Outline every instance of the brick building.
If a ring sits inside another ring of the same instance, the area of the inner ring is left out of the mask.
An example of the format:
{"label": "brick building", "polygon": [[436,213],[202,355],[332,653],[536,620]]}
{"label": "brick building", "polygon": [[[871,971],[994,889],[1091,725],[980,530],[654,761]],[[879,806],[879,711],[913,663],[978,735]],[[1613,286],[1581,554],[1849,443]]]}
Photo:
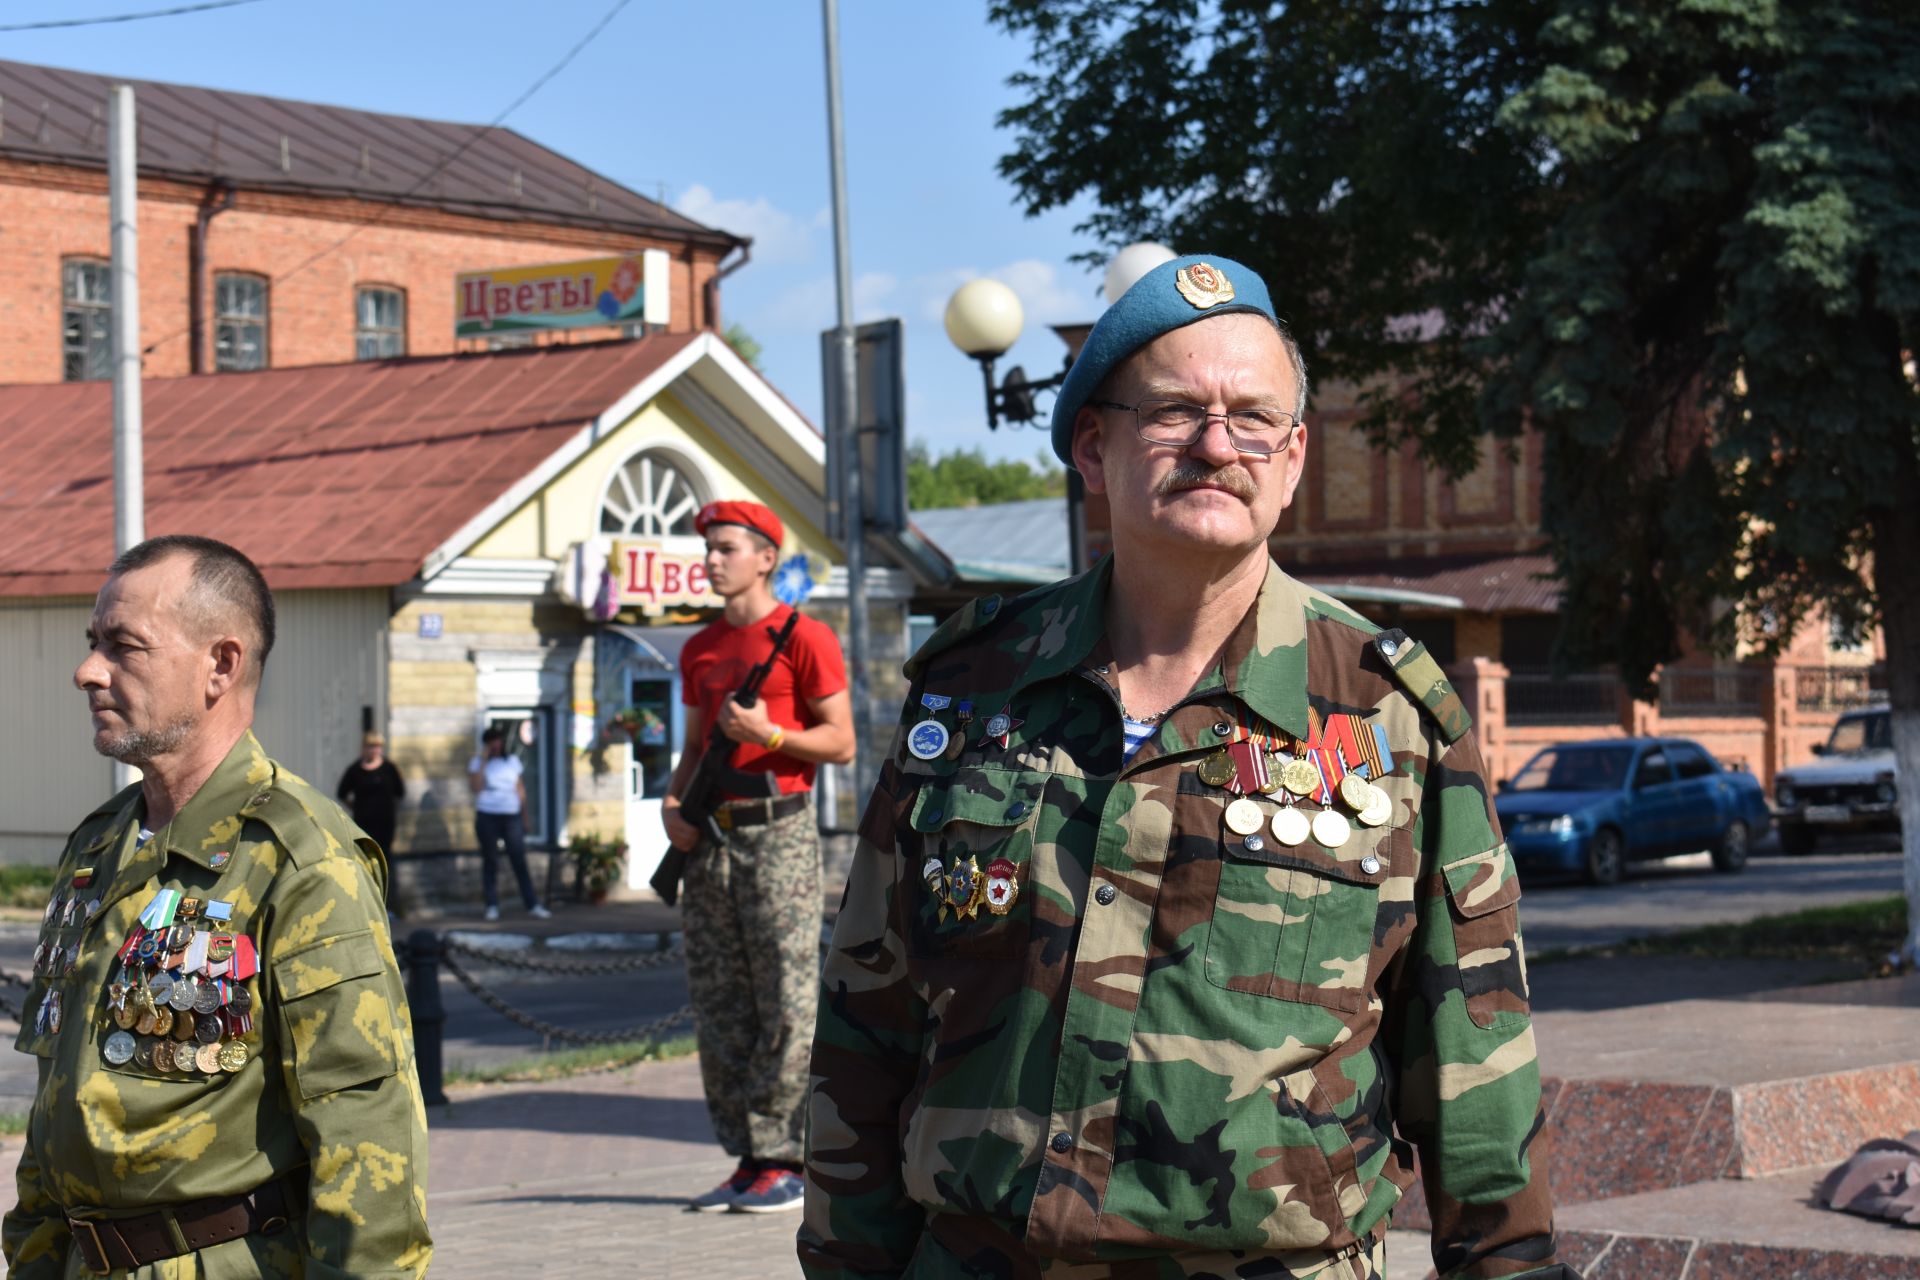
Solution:
{"label": "brick building", "polygon": [[[720,326],[719,279],[747,253],[745,240],[693,221],[513,132],[0,61],[0,267],[9,306],[0,309],[0,383],[36,383],[108,377],[109,241],[105,108],[111,84],[132,83],[138,111],[140,305],[145,374],[158,377],[476,350],[526,342],[528,335],[455,338],[456,273],[615,255],[656,254],[667,298],[652,328],[683,333]],[[623,335],[619,326],[558,330],[540,341],[590,341]]]}
{"label": "brick building", "polygon": [[[282,626],[256,720],[265,745],[291,768],[330,789],[367,729],[381,729],[410,787],[397,834],[399,880],[442,897],[474,892],[472,807],[465,766],[489,724],[506,729],[528,767],[530,843],[553,850],[578,835],[629,842],[628,885],[642,886],[663,849],[659,790],[684,744],[676,660],[683,640],[718,611],[700,576],[693,513],[708,500],[750,498],[775,508],[818,585],[804,608],[842,631],[849,583],[825,534],[822,436],[718,335],[721,282],[749,248],[511,132],[137,81],[147,532],[213,535],[252,555],[277,593]],[[88,747],[84,706],[70,684],[95,591],[113,554],[108,329],[107,77],[0,62],[0,543],[0,718],[34,743],[0,773],[0,861],[45,856],[110,788],[110,767]],[[899,699],[911,596],[953,576],[939,552],[910,535],[869,540],[870,702],[885,725]],[[536,329],[495,322],[493,290],[518,313],[574,302],[586,265],[609,274],[613,322]],[[663,603],[601,574],[636,547],[677,572],[684,590]],[[844,769],[821,775],[823,823],[851,826],[856,805]],[[486,273],[491,292],[473,295],[461,273]],[[619,729],[629,711],[645,720],[643,733]]]}

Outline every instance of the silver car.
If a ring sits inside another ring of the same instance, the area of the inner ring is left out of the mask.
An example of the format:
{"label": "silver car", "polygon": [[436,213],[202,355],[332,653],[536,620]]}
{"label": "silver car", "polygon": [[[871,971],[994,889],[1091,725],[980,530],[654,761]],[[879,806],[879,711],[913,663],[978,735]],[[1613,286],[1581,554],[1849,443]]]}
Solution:
{"label": "silver car", "polygon": [[1774,781],[1775,820],[1782,852],[1793,854],[1811,853],[1823,835],[1900,831],[1896,770],[1889,709],[1881,707],[1845,713],[1837,722],[1828,741],[1813,748],[1820,761],[1780,771]]}

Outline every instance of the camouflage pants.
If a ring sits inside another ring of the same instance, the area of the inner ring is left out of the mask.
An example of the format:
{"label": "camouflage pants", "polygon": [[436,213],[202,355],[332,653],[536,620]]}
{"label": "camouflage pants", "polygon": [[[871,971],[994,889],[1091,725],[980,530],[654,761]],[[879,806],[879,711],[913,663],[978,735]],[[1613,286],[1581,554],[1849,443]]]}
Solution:
{"label": "camouflage pants", "polygon": [[989,1275],[998,1280],[1382,1280],[1385,1275],[1385,1237],[1332,1251],[1309,1249],[1273,1253],[1197,1252],[1110,1262],[1082,1263],[1029,1256],[1014,1236],[982,1220],[933,1214],[903,1280],[978,1280]]}
{"label": "camouflage pants", "polygon": [[713,1128],[724,1150],[735,1157],[798,1162],[801,1158],[809,1057],[819,986],[819,942],[823,890],[816,816],[811,802],[798,813],[766,824],[729,831],[723,847],[703,846],[687,863],[683,899],[688,981],[697,1020],[697,1041],[704,1087]]}

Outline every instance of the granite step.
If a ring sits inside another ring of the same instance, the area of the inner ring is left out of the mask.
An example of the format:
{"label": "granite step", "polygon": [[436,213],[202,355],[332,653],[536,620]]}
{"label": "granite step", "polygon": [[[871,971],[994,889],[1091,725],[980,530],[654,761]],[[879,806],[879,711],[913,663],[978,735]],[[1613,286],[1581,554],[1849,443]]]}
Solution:
{"label": "granite step", "polygon": [[1721,1179],[1678,1188],[1561,1207],[1556,1216],[1563,1260],[1579,1268],[1587,1280],[1915,1280],[1920,1277],[1920,1229],[1828,1210],[1815,1202],[1812,1195],[1825,1167],[1780,1172],[1765,1178]]}

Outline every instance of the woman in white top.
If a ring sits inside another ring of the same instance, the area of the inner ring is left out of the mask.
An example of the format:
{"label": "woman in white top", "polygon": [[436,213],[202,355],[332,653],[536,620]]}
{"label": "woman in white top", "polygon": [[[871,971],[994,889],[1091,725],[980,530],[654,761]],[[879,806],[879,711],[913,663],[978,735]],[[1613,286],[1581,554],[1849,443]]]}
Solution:
{"label": "woman in white top", "polygon": [[522,761],[508,752],[505,733],[499,727],[489,727],[482,736],[482,753],[471,760],[469,767],[470,785],[475,797],[475,824],[483,860],[482,870],[486,920],[500,919],[498,892],[498,850],[503,844],[527,911],[534,918],[547,919],[551,913],[537,899],[527,864],[523,818],[526,794]]}

